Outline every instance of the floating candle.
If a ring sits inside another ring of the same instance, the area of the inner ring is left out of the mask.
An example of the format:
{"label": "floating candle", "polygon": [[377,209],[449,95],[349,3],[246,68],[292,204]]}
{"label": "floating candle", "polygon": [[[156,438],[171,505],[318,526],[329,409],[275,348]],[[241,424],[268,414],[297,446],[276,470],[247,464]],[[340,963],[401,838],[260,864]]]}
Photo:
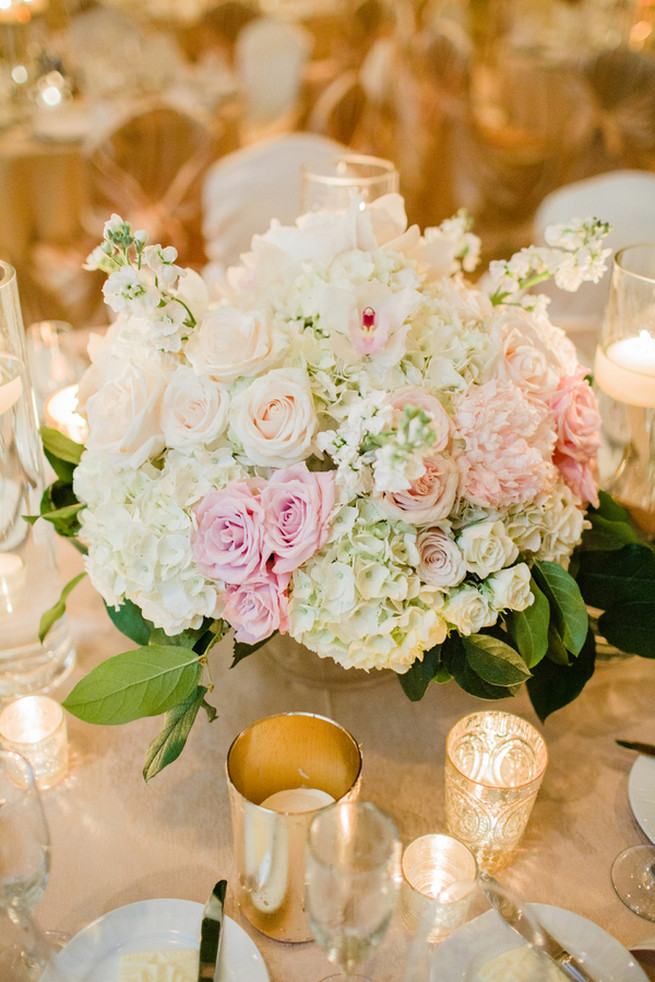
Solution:
{"label": "floating candle", "polygon": [[284,814],[310,812],[318,809],[334,802],[334,798],[328,793],[320,789],[312,788],[295,788],[291,789],[284,789],[269,796],[261,803],[261,807],[267,808]]}
{"label": "floating candle", "polygon": [[626,404],[646,408],[655,408],[655,339],[647,330],[641,330],[639,334],[610,343],[606,350],[599,347],[596,353],[594,372],[596,384],[610,397]]}
{"label": "floating candle", "polygon": [[84,444],[88,433],[88,428],[86,422],[82,416],[76,412],[78,401],[78,386],[74,384],[66,387],[52,394],[46,401],[44,411],[46,425],[56,429],[76,442]]}

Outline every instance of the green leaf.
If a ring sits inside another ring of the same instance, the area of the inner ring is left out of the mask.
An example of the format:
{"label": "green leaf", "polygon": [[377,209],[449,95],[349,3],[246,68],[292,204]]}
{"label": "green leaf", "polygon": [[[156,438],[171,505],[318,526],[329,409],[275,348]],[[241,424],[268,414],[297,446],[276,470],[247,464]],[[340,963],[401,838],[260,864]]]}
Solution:
{"label": "green leaf", "polygon": [[430,683],[439,674],[441,645],[437,645],[428,651],[424,652],[422,660],[417,658],[407,672],[398,675],[399,682],[405,693],[411,701],[416,702],[422,699]]}
{"label": "green leaf", "polygon": [[505,618],[509,632],[516,643],[519,651],[527,666],[531,668],[543,658],[548,648],[548,628],[550,620],[550,606],[548,600],[533,579],[531,583],[531,592],[534,598],[533,603],[523,611],[513,611],[508,613]]}
{"label": "green leaf", "polygon": [[113,725],[129,722],[147,716],[159,715],[172,709],[186,699],[197,685],[202,671],[197,654],[190,649],[173,646],[146,646],[111,657],[100,664],[79,682],[63,702],[64,707],[74,715],[86,722]]}
{"label": "green leaf", "polygon": [[531,674],[522,658],[511,646],[496,638],[483,634],[475,634],[461,638],[469,665],[484,681],[497,686],[509,686],[524,682]]}
{"label": "green leaf", "polygon": [[167,766],[178,758],[184,747],[199,710],[203,704],[214,712],[214,719],[216,714],[212,707],[205,703],[205,696],[208,689],[204,686],[198,686],[184,701],[167,712],[164,721],[164,726],[160,733],[152,740],[147,749],[143,773],[146,783]]}
{"label": "green leaf", "polygon": [[571,654],[567,649],[562,640],[555,624],[551,621],[548,631],[548,645],[547,656],[549,660],[563,666],[568,666],[572,660]]}
{"label": "green leaf", "polygon": [[611,521],[601,516],[596,516],[592,522],[592,527],[584,532],[582,542],[583,551],[612,551],[617,550],[629,543],[638,543],[642,541],[631,525],[627,522]]}
{"label": "green leaf", "polygon": [[585,602],[591,606],[604,610],[613,606],[631,601],[644,601],[655,602],[655,555],[649,547],[643,544],[631,544],[611,553],[595,552],[583,553],[579,558],[577,581]]}
{"label": "green leaf", "polygon": [[548,599],[557,625],[559,635],[569,651],[577,655],[580,651],[586,639],[588,630],[588,617],[586,607],[578,586],[572,576],[556,563],[548,561],[535,562],[532,574]]}
{"label": "green leaf", "polygon": [[144,617],[139,607],[130,600],[125,599],[117,609],[105,604],[108,615],[118,630],[131,640],[142,646],[147,645],[154,630],[154,625]]}
{"label": "green leaf", "polygon": [[655,602],[636,601],[616,605],[605,611],[598,619],[598,629],[608,642],[624,652],[648,658],[655,658]]}
{"label": "green leaf", "polygon": [[84,450],[84,446],[72,440],[56,429],[45,426],[41,426],[40,432],[44,450],[50,461],[50,457],[75,465],[79,463]]}
{"label": "green leaf", "polygon": [[41,616],[38,635],[40,643],[42,643],[55,622],[65,614],[66,606],[66,601],[71,592],[78,583],[87,575],[84,570],[65,585],[57,602]]}
{"label": "green leaf", "polygon": [[595,662],[595,640],[591,629],[577,658],[573,659],[570,665],[561,665],[548,658],[543,659],[534,669],[533,676],[526,684],[527,690],[534,709],[542,723],[553,712],[575,700],[593,674]]}
{"label": "green leaf", "polygon": [[[198,628],[184,630],[173,636],[167,635],[163,629],[155,628],[151,631],[148,640],[150,644],[173,645],[183,647],[191,648],[198,654],[202,654],[207,647],[210,640],[214,640],[215,636],[212,632],[208,631],[208,627],[213,621],[209,618],[205,618],[202,625]],[[206,643],[199,645],[199,641]]]}
{"label": "green leaf", "polygon": [[234,668],[238,663],[258,650],[268,642],[271,638],[275,636],[277,632],[274,632],[273,634],[262,640],[252,645],[241,642],[234,641],[233,650],[233,660],[230,667]]}
{"label": "green leaf", "polygon": [[467,659],[462,639],[453,633],[446,640],[442,646],[442,662],[445,668],[452,676],[460,688],[476,697],[491,700],[501,699],[515,694],[521,685],[507,686],[497,686],[482,679],[473,669]]}

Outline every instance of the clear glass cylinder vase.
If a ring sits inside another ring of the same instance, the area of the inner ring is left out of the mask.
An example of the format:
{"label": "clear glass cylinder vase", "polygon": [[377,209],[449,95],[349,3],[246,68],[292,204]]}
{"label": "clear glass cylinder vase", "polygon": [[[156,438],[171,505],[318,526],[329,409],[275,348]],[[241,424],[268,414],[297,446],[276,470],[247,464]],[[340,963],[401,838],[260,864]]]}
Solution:
{"label": "clear glass cylinder vase", "polygon": [[31,527],[24,516],[38,514],[45,481],[37,411],[26,358],[24,333],[15,269],[0,261],[0,700],[28,693],[47,690],[60,680],[72,665],[75,656],[65,617],[57,621],[42,643],[39,639],[40,618],[60,597],[62,586],[56,560],[54,530],[50,524],[41,520]]}

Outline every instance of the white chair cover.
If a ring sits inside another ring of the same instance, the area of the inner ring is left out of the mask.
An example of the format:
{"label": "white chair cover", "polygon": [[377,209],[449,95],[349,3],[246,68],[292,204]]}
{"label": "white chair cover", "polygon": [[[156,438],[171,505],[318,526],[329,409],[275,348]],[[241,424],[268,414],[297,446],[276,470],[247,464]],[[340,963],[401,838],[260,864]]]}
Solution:
{"label": "white chair cover", "polygon": [[254,125],[268,124],[294,111],[299,101],[305,66],[311,55],[313,44],[310,32],[298,25],[267,17],[262,17],[251,21],[240,31],[235,44],[235,68],[246,105],[247,121]]}
{"label": "white chair cover", "polygon": [[206,252],[211,262],[206,271],[207,279],[216,282],[221,280],[222,270],[238,261],[240,255],[248,250],[254,234],[264,232],[274,217],[286,224],[293,223],[300,210],[300,169],[303,164],[331,158],[347,150],[343,145],[317,134],[299,132],[280,136],[234,151],[215,162],[206,175],[203,187],[203,230]]}

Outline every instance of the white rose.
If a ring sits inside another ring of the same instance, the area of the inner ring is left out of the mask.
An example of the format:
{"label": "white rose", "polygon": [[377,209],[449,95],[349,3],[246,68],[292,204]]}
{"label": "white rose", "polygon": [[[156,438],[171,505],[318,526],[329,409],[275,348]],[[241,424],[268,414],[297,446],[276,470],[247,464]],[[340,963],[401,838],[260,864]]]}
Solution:
{"label": "white rose", "polygon": [[159,405],[165,381],[159,374],[148,372],[128,364],[120,377],[108,381],[86,402],[86,412],[89,430],[86,446],[89,450],[121,457],[126,466],[137,468],[149,458],[159,453],[164,448],[164,440],[159,420]]}
{"label": "white rose", "polygon": [[273,333],[265,315],[259,311],[249,312],[228,306],[221,306],[210,311],[192,333],[184,351],[189,361],[198,375],[205,375],[217,382],[230,386],[238,377],[255,375],[267,367],[274,354]]}
{"label": "white rose", "polygon": [[520,563],[514,566],[502,569],[486,579],[485,586],[489,591],[490,595],[491,605],[495,610],[524,610],[534,602],[534,597],[530,589],[531,573],[526,563]]}
{"label": "white rose", "polygon": [[420,561],[417,567],[417,572],[423,581],[431,585],[441,588],[453,587],[459,584],[464,578],[466,574],[466,567],[460,549],[452,538],[443,529],[437,527],[427,529],[418,534],[417,545],[420,555]]}
{"label": "white rose", "polygon": [[482,628],[493,625],[496,621],[497,615],[496,611],[492,610],[486,597],[482,594],[472,585],[466,585],[454,589],[448,598],[445,606],[441,613],[445,620],[452,624],[461,635],[469,635],[479,632]]}
{"label": "white rose", "polygon": [[492,573],[512,563],[518,556],[518,549],[514,542],[507,533],[501,521],[497,520],[478,523],[464,528],[457,539],[457,543],[462,553],[468,570],[475,573],[483,579]]}
{"label": "white rose", "polygon": [[180,366],[171,377],[163,395],[161,411],[161,423],[167,446],[181,450],[197,444],[209,444],[221,433],[226,424],[229,399],[227,391],[207,377],[199,377],[189,366]]}
{"label": "white rose", "polygon": [[256,379],[233,400],[231,423],[250,461],[256,465],[272,467],[284,467],[305,459],[310,454],[313,436],[317,427],[317,419],[308,377],[303,369],[275,369]]}

